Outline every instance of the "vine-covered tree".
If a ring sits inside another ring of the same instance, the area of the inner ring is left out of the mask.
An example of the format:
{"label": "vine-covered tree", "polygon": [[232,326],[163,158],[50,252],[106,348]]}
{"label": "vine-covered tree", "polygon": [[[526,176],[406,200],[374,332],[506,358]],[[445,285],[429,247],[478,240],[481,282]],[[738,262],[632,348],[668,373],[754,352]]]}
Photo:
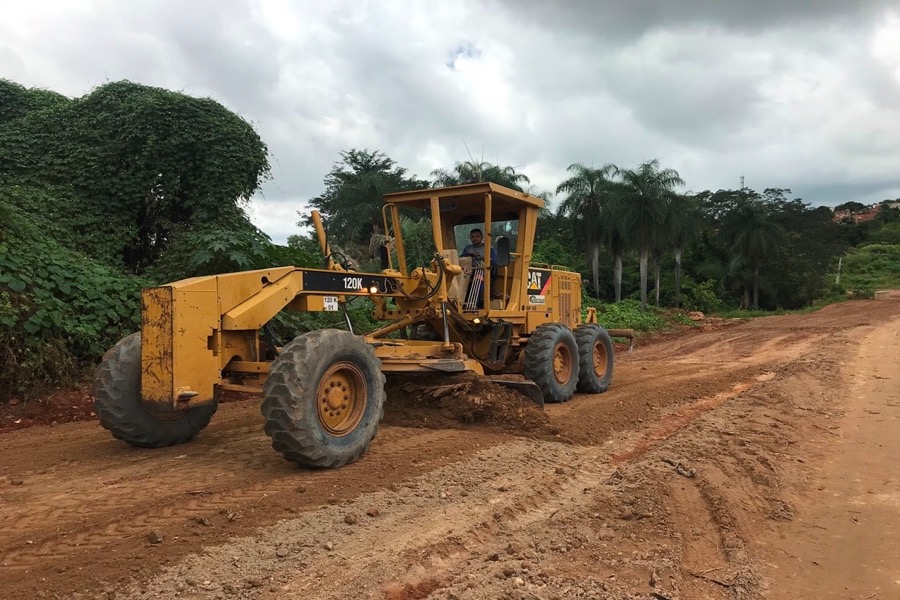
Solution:
{"label": "vine-covered tree", "polygon": [[30,113],[46,109],[50,109],[64,105],[70,101],[63,95],[52,91],[35,88],[27,88],[9,80],[0,78],[0,125],[23,117]]}
{"label": "vine-covered tree", "polygon": [[267,147],[248,122],[214,100],[124,81],[102,85],[83,97],[66,102],[45,93],[34,96],[41,107],[6,121],[0,128],[0,155],[8,158],[0,164],[0,179],[54,186],[74,192],[68,203],[46,208],[67,213],[73,229],[90,238],[86,244],[95,256],[118,257],[132,272],[141,273],[162,253],[177,228],[195,223],[227,222],[238,227],[247,222],[242,209],[270,172]]}

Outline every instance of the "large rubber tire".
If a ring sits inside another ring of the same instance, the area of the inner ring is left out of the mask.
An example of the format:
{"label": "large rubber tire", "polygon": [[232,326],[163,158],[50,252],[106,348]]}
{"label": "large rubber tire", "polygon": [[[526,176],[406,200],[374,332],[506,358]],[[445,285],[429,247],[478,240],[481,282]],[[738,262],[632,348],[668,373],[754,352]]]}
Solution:
{"label": "large rubber tire", "polygon": [[96,371],[93,385],[94,409],[102,426],[111,432],[114,438],[124,441],[133,446],[148,448],[158,448],[187,442],[208,425],[217,408],[217,403],[175,412],[153,411],[141,400],[141,333],[135,333],[122,339],[105,353]]}
{"label": "large rubber tire", "polygon": [[[575,391],[578,380],[579,361],[577,344],[572,331],[566,326],[556,323],[539,325],[530,337],[525,349],[524,369],[523,374],[541,389],[545,402],[559,403],[569,400]],[[567,363],[561,371],[559,367],[559,362]]]}
{"label": "large rubber tire", "polygon": [[[265,430],[272,440],[272,446],[289,461],[308,467],[337,468],[357,461],[367,450],[376,435],[383,416],[385,377],[372,347],[361,337],[345,330],[315,330],[297,337],[283,348],[281,353],[273,362],[263,389],[264,399],[261,409],[265,420]],[[348,407],[331,406],[330,389],[327,385],[334,377],[343,382],[355,377],[358,383],[349,386],[356,391]],[[336,414],[327,414],[332,407]]]}
{"label": "large rubber tire", "polygon": [[596,324],[582,324],[577,327],[574,333],[578,347],[579,363],[579,374],[577,390],[581,392],[594,393],[604,393],[609,387],[613,378],[614,352],[612,341],[606,329]]}

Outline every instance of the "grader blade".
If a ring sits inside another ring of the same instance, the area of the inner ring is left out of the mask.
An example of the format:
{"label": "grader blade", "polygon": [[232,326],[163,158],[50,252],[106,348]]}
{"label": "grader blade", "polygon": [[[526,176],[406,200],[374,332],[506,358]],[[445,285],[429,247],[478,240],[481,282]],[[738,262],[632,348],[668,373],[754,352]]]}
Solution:
{"label": "grader blade", "polygon": [[529,398],[537,406],[542,409],[544,408],[544,397],[538,385],[531,381],[523,380],[516,380],[498,379],[490,378],[490,382],[502,385],[515,390]]}

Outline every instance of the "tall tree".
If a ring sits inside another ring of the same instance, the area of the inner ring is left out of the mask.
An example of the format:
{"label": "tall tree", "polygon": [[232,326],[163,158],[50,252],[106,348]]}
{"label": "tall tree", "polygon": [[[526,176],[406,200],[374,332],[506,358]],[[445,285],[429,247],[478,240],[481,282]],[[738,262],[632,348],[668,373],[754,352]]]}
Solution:
{"label": "tall tree", "polygon": [[755,309],[759,308],[760,267],[767,261],[776,257],[785,239],[785,230],[773,217],[772,206],[757,198],[748,198],[729,213],[724,220],[721,233],[735,254],[746,266],[749,272],[752,289],[751,307]]}
{"label": "tall tree", "polygon": [[581,163],[573,163],[567,169],[572,175],[557,186],[557,193],[567,194],[558,209],[559,214],[570,218],[576,239],[585,246],[591,268],[593,286],[596,296],[600,295],[599,274],[599,254],[605,231],[604,226],[613,194],[610,176],[618,170],[613,164],[607,164],[600,168],[589,167]]}
{"label": "tall tree", "polygon": [[615,302],[620,302],[622,295],[623,257],[627,249],[627,243],[621,220],[615,211],[618,205],[614,201],[610,206],[609,217],[603,220],[603,237],[613,257],[613,278],[614,296]]}
{"label": "tall tree", "polygon": [[768,261],[763,265],[764,273],[772,288],[774,304],[787,308],[798,308],[810,305],[813,299],[823,296],[828,286],[828,275],[836,266],[837,257],[845,251],[846,247],[840,235],[843,225],[834,222],[832,211],[826,207],[813,207],[796,198],[788,201],[789,189],[770,188],[763,191],[763,197],[770,209],[772,218],[785,233],[775,261]]}
{"label": "tall tree", "polygon": [[675,293],[675,308],[680,308],[680,298],[682,266],[682,259],[685,246],[695,237],[702,217],[697,201],[694,197],[687,195],[673,195],[671,199],[668,214],[668,230],[670,242],[673,249],[675,261],[674,281]]}
{"label": "tall tree", "polygon": [[642,310],[646,310],[647,300],[647,279],[648,263],[650,252],[658,243],[663,231],[669,207],[669,202],[677,187],[682,186],[684,182],[678,172],[672,169],[660,169],[658,160],[654,159],[640,164],[637,169],[620,171],[620,176],[624,187],[619,199],[619,207],[617,211],[621,216],[629,242],[638,250],[640,265],[641,303]]}
{"label": "tall tree", "polygon": [[[310,201],[311,206],[320,211],[325,221],[329,237],[352,252],[362,253],[368,246],[371,235],[380,229],[383,195],[391,192],[428,188],[428,182],[409,175],[406,170],[380,151],[352,149],[340,153],[341,158],[324,178],[325,191]],[[303,218],[297,225],[311,225],[311,217],[305,213],[299,213]]]}

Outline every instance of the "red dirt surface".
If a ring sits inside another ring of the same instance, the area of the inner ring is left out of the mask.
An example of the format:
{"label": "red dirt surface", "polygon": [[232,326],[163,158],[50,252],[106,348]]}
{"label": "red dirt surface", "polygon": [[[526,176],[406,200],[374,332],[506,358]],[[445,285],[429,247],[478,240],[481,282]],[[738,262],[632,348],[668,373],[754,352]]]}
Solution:
{"label": "red dirt surface", "polygon": [[95,419],[96,416],[93,411],[93,400],[91,396],[89,386],[85,385],[74,389],[57,390],[41,398],[27,401],[16,399],[0,404],[0,433],[30,427],[36,425],[44,425],[55,426],[60,424]]}
{"label": "red dirt surface", "polygon": [[[613,385],[604,395],[581,395],[536,415],[501,398],[474,411],[453,393],[418,404],[393,388],[385,422],[369,453],[359,462],[339,470],[311,471],[292,466],[271,449],[256,402],[223,403],[210,425],[190,444],[159,450],[139,450],[115,441],[93,421],[34,426],[0,434],[0,597],[17,598],[425,598],[486,600],[500,598],[900,598],[900,476],[896,468],[900,430],[900,300],[889,298],[832,305],[817,312],[711,326],[639,343],[633,353],[618,352]],[[79,406],[62,395],[56,407]]]}

